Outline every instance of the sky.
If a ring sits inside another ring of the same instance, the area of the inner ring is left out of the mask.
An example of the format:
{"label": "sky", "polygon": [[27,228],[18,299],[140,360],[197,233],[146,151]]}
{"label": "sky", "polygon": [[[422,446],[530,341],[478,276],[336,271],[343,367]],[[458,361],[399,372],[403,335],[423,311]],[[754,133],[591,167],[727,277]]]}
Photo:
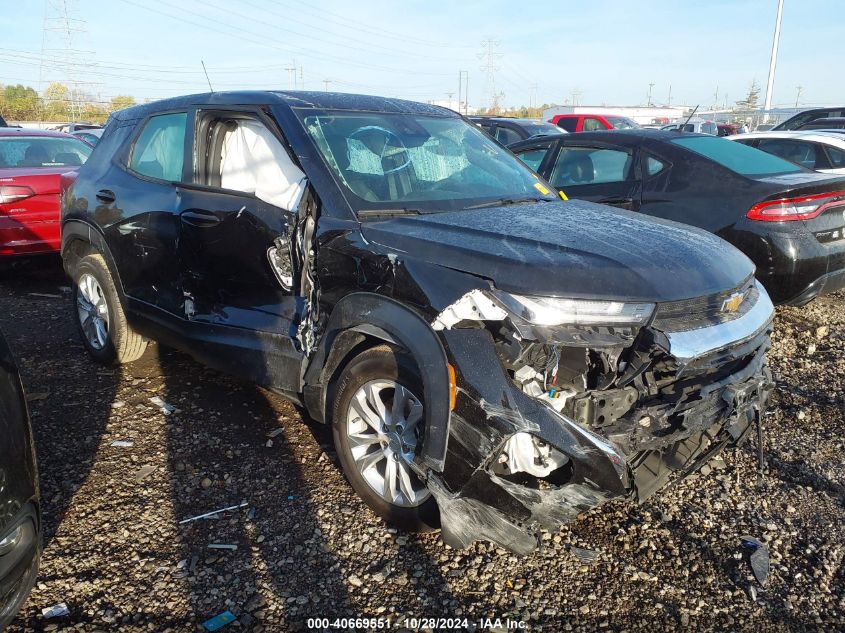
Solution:
{"label": "sky", "polygon": [[[493,65],[493,85],[505,106],[578,102],[584,105],[644,105],[651,89],[653,103],[678,105],[730,104],[746,96],[752,80],[760,85],[763,103],[778,0],[610,0],[535,2],[411,0],[309,0],[0,0],[0,84],[28,84],[40,90],[51,81],[76,82],[98,100],[107,101],[115,95],[130,95],[140,101],[209,90],[201,65],[204,61],[213,89],[288,89],[294,86],[288,68],[296,67],[296,88],[364,93],[426,101],[458,99],[459,71],[467,71],[469,106],[490,106],[492,90],[487,65]],[[800,105],[842,105],[845,65],[835,61],[845,19],[845,3],[840,0],[785,0],[778,65],[772,100],[774,106],[794,106],[800,85]],[[72,53],[66,57],[66,39],[52,6],[64,3],[70,8]]]}

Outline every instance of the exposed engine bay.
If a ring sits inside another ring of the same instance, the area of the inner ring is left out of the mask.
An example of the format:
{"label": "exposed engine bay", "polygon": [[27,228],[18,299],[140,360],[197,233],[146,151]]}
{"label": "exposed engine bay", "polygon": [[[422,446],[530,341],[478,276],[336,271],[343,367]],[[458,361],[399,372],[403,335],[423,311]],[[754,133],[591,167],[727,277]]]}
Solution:
{"label": "exposed engine bay", "polygon": [[[459,406],[453,415],[450,451],[443,476],[429,475],[428,483],[438,500],[446,541],[461,547],[478,538],[487,538],[513,551],[526,552],[536,547],[538,527],[553,529],[609,499],[620,497],[642,502],[672,480],[692,474],[723,449],[741,443],[764,413],[772,385],[765,359],[771,328],[772,305],[750,279],[733,294],[742,293],[745,305],[734,313],[721,310],[725,297],[708,297],[693,305],[659,305],[645,328],[583,325],[531,327],[476,290],[440,314],[433,327],[441,330],[456,361],[467,344],[475,355],[485,340],[491,347],[489,358],[478,362],[486,371],[461,368]],[[732,340],[690,358],[689,351],[676,343],[679,334],[696,332],[704,340],[716,329]],[[493,362],[502,368],[491,372]]]}

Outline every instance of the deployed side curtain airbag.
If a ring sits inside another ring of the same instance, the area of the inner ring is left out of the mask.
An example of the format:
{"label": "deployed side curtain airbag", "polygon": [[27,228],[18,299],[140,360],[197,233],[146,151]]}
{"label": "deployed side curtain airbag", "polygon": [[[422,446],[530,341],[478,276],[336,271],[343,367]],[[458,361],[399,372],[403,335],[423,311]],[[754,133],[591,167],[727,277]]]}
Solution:
{"label": "deployed side curtain airbag", "polygon": [[265,126],[257,121],[237,121],[237,129],[227,133],[223,141],[221,167],[221,188],[252,193],[261,200],[286,210],[293,210],[297,208],[305,188],[305,175],[292,161],[280,142]]}

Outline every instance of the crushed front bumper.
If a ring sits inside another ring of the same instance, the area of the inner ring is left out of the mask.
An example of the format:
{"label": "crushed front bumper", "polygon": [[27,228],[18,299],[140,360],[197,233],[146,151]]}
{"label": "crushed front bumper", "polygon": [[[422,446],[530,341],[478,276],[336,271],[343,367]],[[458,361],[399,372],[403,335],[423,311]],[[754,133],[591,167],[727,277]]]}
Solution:
{"label": "crushed front bumper", "polygon": [[[766,362],[772,310],[737,325],[745,329],[731,341],[719,341],[714,349],[692,348],[695,353],[681,360],[679,374],[687,373],[685,393],[670,404],[643,411],[654,416],[657,408],[664,420],[673,419],[671,433],[664,427],[622,429],[622,420],[615,427],[593,428],[524,393],[507,374],[495,350],[493,336],[485,329],[452,329],[441,332],[456,372],[458,395],[451,421],[448,452],[443,473],[428,473],[427,482],[439,505],[444,541],[455,547],[464,547],[476,540],[488,540],[517,553],[528,553],[537,547],[540,528],[553,530],[614,497],[642,501],[673,479],[696,471],[725,447],[741,443],[765,410],[772,385]],[[508,440],[518,433],[527,433],[567,456],[566,465],[548,477],[516,477],[504,475],[495,467]]]}

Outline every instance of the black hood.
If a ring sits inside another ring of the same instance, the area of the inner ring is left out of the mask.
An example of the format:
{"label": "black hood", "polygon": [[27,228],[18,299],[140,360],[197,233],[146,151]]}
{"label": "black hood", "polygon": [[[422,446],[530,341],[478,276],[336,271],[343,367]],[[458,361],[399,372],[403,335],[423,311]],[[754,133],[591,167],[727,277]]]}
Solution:
{"label": "black hood", "polygon": [[490,279],[497,288],[514,293],[656,302],[680,300],[720,292],[737,286],[752,274],[754,265],[745,255],[713,234],[691,227],[585,201],[559,201],[400,217],[363,223],[362,232],[366,239],[409,256]]}

